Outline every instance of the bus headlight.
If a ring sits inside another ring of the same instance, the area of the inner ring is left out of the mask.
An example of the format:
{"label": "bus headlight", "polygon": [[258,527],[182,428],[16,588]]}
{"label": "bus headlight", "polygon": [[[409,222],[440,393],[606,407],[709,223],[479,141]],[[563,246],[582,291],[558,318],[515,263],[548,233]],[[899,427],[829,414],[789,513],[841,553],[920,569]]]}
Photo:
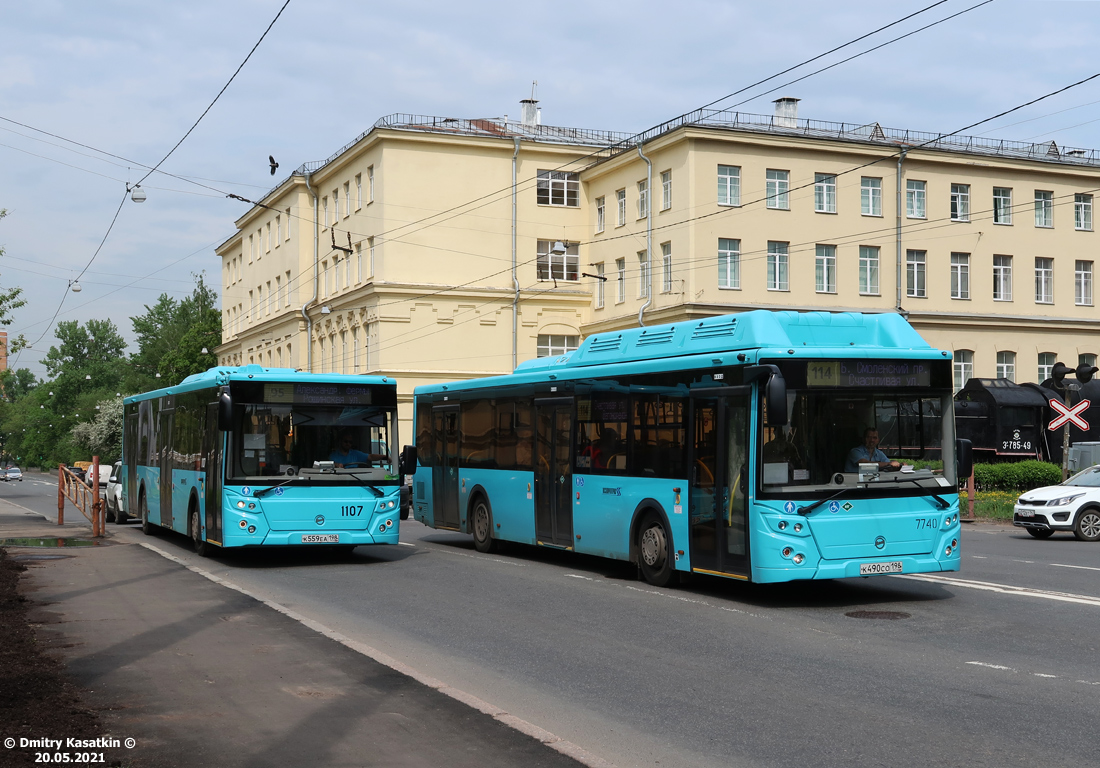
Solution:
{"label": "bus headlight", "polygon": [[387,519],[385,523],[386,528],[390,528],[393,524],[393,520],[391,519]]}
{"label": "bus headlight", "polygon": [[954,549],[958,547],[958,543],[957,539],[953,539],[951,543],[951,547]]}
{"label": "bus headlight", "polygon": [[793,558],[793,562],[797,565],[801,564],[805,558],[800,552],[799,554],[795,554]]}
{"label": "bus headlight", "polygon": [[246,504],[243,500],[239,500],[237,503],[237,507],[243,509],[246,505]]}
{"label": "bus headlight", "polygon": [[788,526],[788,525],[787,521],[783,520],[779,521],[778,526],[779,530],[785,530]]}
{"label": "bus headlight", "polygon": [[801,523],[796,523],[793,527],[794,532],[799,533],[797,532],[801,532],[802,528],[803,527]]}
{"label": "bus headlight", "polygon": [[254,534],[256,531],[256,527],[254,526],[249,526],[247,530],[249,534]]}
{"label": "bus headlight", "polygon": [[243,529],[246,528],[248,524],[246,520],[243,519],[239,521],[239,527]]}
{"label": "bus headlight", "polygon": [[951,555],[953,550],[952,546],[948,546],[945,551],[945,555],[947,556]]}
{"label": "bus headlight", "polygon": [[790,547],[787,547],[782,550],[782,555],[785,557],[790,557],[792,550]]}

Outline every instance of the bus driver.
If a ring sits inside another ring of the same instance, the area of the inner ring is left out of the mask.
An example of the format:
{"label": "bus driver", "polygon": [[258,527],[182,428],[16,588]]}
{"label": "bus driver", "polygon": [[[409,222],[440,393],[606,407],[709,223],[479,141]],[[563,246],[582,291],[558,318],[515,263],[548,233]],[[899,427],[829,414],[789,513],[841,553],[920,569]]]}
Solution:
{"label": "bus driver", "polygon": [[901,463],[892,460],[882,451],[878,449],[879,435],[876,427],[870,427],[865,430],[863,444],[855,447],[848,454],[844,472],[859,472],[859,463],[876,463],[879,470],[898,471],[901,467]]}

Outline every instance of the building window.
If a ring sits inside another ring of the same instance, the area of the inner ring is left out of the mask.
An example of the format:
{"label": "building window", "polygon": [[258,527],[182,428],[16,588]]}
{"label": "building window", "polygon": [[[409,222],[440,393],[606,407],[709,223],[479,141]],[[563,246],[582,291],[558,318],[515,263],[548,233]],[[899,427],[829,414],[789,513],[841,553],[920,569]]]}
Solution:
{"label": "building window", "polygon": [[648,190],[648,181],[643,180],[637,183],[638,197],[638,218],[646,218],[649,209]]}
{"label": "building window", "polygon": [[661,243],[662,257],[662,293],[671,293],[673,288],[672,267],[672,252],[671,243]]}
{"label": "building window", "polygon": [[323,227],[327,228],[329,225],[329,200],[327,196],[322,199],[323,209]]}
{"label": "building window", "polygon": [[1035,195],[1035,227],[1048,228],[1053,227],[1053,193],[1049,191],[1042,191],[1036,190]]}
{"label": "building window", "polygon": [[291,273],[289,270],[285,272],[286,283],[285,306],[289,307],[291,304]]}
{"label": "building window", "polygon": [[275,301],[276,311],[284,301],[283,294],[282,275],[277,275],[275,279],[276,290]]}
{"label": "building window", "polygon": [[775,291],[789,291],[789,242],[768,241],[767,272],[767,289]]}
{"label": "building window", "polygon": [[254,319],[255,307],[255,301],[254,292],[250,289],[248,293],[249,299],[249,305],[248,314],[249,322],[252,322]]}
{"label": "building window", "polygon": [[917,180],[907,180],[906,193],[906,206],[908,218],[917,218],[922,219],[926,218],[926,182]]}
{"label": "building window", "polygon": [[249,237],[249,261],[250,265],[254,261],[255,249],[254,236],[250,234]]}
{"label": "building window", "polygon": [[882,178],[862,177],[861,184],[861,211],[862,215],[882,217]]}
{"label": "building window", "polygon": [[951,253],[951,299],[969,300],[969,267],[970,255],[965,253]]}
{"label": "building window", "polygon": [[621,303],[625,301],[626,295],[626,261],[624,258],[616,259],[616,285],[617,289],[616,294],[616,299],[617,303]]}
{"label": "building window", "polygon": [[368,203],[374,201],[375,197],[375,182],[374,167],[370,165],[367,170],[368,180]]}
{"label": "building window", "polygon": [[728,289],[740,289],[740,239],[734,239],[718,238],[718,287]]}
{"label": "building window", "polygon": [[1052,370],[1056,362],[1056,353],[1050,352],[1044,352],[1038,354],[1038,383],[1041,384],[1051,378]]}
{"label": "building window", "polygon": [[1075,229],[1083,231],[1091,231],[1093,227],[1092,224],[1092,210],[1093,196],[1090,194],[1076,194],[1074,206],[1075,216]]}
{"label": "building window", "polygon": [[718,205],[740,206],[740,167],[723,165],[718,165]]}
{"label": "building window", "polygon": [[661,173],[662,193],[662,210],[669,210],[672,206],[672,172],[669,170]]}
{"label": "building window", "polygon": [[357,282],[362,282],[363,276],[363,260],[362,243],[356,243],[355,248],[356,262],[357,278]]}
{"label": "building window", "polygon": [[1097,355],[1093,354],[1082,353],[1078,355],[1078,364],[1081,365],[1096,366]]}
{"label": "building window", "polygon": [[954,352],[953,360],[954,388],[956,392],[962,389],[968,380],[973,378],[974,362],[974,352],[967,350],[958,350]]}
{"label": "building window", "polygon": [[649,297],[650,281],[648,257],[647,251],[638,251],[637,255],[639,262],[639,290],[638,294],[639,298],[645,298]]}
{"label": "building window", "polygon": [[578,279],[579,255],[579,247],[577,243],[564,243],[566,249],[565,253],[553,253],[552,249],[556,241],[546,240],[537,240],[537,274],[538,280],[565,280],[574,281]]}
{"label": "building window", "polygon": [[289,242],[291,235],[291,208],[288,207],[285,211],[286,219],[285,240]]}
{"label": "building window", "polygon": [[605,197],[602,196],[595,199],[596,209],[596,232],[599,233],[603,232],[605,228]]}
{"label": "building window", "polygon": [[[266,281],[266,292],[264,301],[265,315],[270,315],[272,302],[271,281]],[[275,302],[276,310],[278,307],[277,298],[276,296]]]}
{"label": "building window", "polygon": [[864,295],[879,295],[879,246],[859,246],[859,294]]}
{"label": "building window", "polygon": [[322,286],[321,284],[322,291],[322,298],[327,298],[329,291],[329,266],[327,261],[322,261]]}
{"label": "building window", "polygon": [[1093,303],[1093,261],[1076,260],[1075,265],[1075,304],[1081,306],[1091,306]]}
{"label": "building window", "polygon": [[816,247],[815,273],[816,283],[816,293],[836,293],[836,245],[818,245]]}
{"label": "building window", "polygon": [[993,222],[996,224],[1011,225],[1012,221],[1012,188],[993,187]]}
{"label": "building window", "polygon": [[333,224],[335,225],[338,221],[340,217],[340,204],[339,189],[334,189],[332,193],[333,209]]}
{"label": "building window", "polygon": [[993,300],[998,301],[1012,301],[1013,294],[1012,287],[1012,256],[1004,255],[993,255]]}
{"label": "building window", "polygon": [[784,170],[777,170],[767,169],[766,174],[766,186],[767,208],[789,210],[789,172]]}
{"label": "building window", "polygon": [[539,334],[537,340],[537,357],[546,357],[563,355],[576,350],[579,346],[579,336],[561,335],[553,335]]}
{"label": "building window", "polygon": [[335,293],[340,289],[341,261],[340,256],[334,255],[332,263],[333,267],[333,279],[332,292]]}
{"label": "building window", "polygon": [[951,211],[951,220],[964,222],[969,221],[970,209],[969,203],[970,191],[970,186],[965,184],[952,184],[950,201]]}
{"label": "building window", "polygon": [[376,253],[375,238],[372,236],[367,239],[368,247],[368,262],[369,274],[372,278],[375,276],[376,262]]}
{"label": "building window", "polygon": [[282,240],[282,224],[281,215],[276,215],[275,220],[276,239],[275,243],[275,247],[279,247]]}
{"label": "building window", "polygon": [[595,309],[603,308],[605,304],[605,267],[603,262],[595,264],[595,269],[597,277],[596,286]]}
{"label": "building window", "polygon": [[544,205],[574,207],[579,207],[579,174],[574,172],[568,172],[545,170],[538,170],[537,175],[537,204]]}
{"label": "building window", "polygon": [[362,174],[358,174],[355,176],[356,192],[356,210],[360,210],[362,207],[363,199]]}
{"label": "building window", "polygon": [[1053,258],[1035,258],[1035,299],[1036,303],[1053,303]]}
{"label": "building window", "polygon": [[352,342],[352,373],[358,373],[360,369],[359,358],[359,345],[358,334],[359,329],[357,326],[351,328]]}
{"label": "building window", "polygon": [[1016,353],[1011,351],[1001,351],[997,353],[997,363],[996,372],[997,378],[1007,379],[1015,383],[1015,375]]}
{"label": "building window", "polygon": [[626,189],[621,189],[616,191],[617,211],[617,226],[623,226],[626,222]]}
{"label": "building window", "polygon": [[344,198],[344,217],[350,216],[351,210],[350,182],[345,182],[343,186]]}
{"label": "building window", "polygon": [[907,293],[908,297],[921,298],[926,297],[926,252],[921,250],[907,250]]}
{"label": "building window", "polygon": [[830,213],[836,213],[836,175],[815,173],[815,189],[814,193],[815,207],[815,212]]}

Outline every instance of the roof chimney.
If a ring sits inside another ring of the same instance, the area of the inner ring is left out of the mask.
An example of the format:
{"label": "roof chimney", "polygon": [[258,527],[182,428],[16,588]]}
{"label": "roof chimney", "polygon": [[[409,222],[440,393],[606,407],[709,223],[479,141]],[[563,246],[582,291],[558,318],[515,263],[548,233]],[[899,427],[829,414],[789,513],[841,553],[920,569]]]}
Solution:
{"label": "roof chimney", "polygon": [[534,81],[532,85],[532,93],[530,98],[521,100],[521,123],[525,126],[533,127],[541,124],[541,111],[538,106],[538,101],[535,97],[535,93],[538,81]]}
{"label": "roof chimney", "polygon": [[800,99],[788,97],[785,97],[774,100],[775,107],[774,126],[785,128],[797,128],[797,121],[798,103]]}

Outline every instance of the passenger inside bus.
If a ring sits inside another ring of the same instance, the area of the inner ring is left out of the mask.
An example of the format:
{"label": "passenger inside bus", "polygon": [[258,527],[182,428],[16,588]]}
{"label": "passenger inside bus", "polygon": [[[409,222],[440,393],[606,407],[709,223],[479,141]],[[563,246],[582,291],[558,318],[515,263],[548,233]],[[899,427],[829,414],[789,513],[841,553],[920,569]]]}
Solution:
{"label": "passenger inside bus", "polygon": [[614,462],[614,457],[621,454],[621,446],[616,430],[605,426],[601,431],[598,439],[583,449],[582,454],[591,457],[590,466],[599,469],[607,469],[610,461]]}

